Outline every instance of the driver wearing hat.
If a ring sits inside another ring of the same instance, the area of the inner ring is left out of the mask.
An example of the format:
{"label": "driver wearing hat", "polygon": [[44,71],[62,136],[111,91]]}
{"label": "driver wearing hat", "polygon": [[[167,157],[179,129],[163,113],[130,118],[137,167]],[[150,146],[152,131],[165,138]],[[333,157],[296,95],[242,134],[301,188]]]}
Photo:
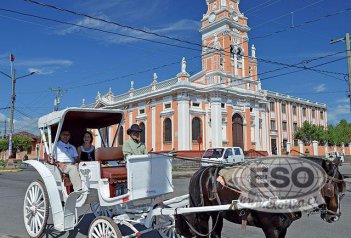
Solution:
{"label": "driver wearing hat", "polygon": [[127,131],[127,133],[131,138],[124,143],[123,146],[123,151],[125,158],[130,155],[142,155],[147,154],[147,152],[146,147],[144,143],[140,142],[140,133],[144,130],[140,129],[139,125],[135,124],[133,124]]}

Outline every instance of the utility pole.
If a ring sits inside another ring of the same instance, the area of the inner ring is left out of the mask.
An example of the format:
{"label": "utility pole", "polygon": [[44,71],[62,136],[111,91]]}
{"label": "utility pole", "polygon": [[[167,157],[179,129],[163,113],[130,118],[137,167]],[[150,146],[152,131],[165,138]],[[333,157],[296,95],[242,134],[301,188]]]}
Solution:
{"label": "utility pole", "polygon": [[4,140],[6,138],[7,130],[7,120],[5,117],[4,124]]}
{"label": "utility pole", "polygon": [[351,55],[350,38],[350,34],[348,33],[347,32],[345,36],[346,37],[335,40],[330,41],[331,45],[332,44],[342,41],[345,41],[346,45],[346,50],[348,66],[348,78],[349,92],[348,96],[350,99],[350,113],[351,111]]}
{"label": "utility pole", "polygon": [[61,96],[63,95],[64,91],[59,87],[57,88],[50,88],[49,90],[56,93],[54,101],[54,111],[58,111],[59,109],[59,105],[61,102]]}
{"label": "utility pole", "polygon": [[16,79],[14,65],[14,56],[12,53],[10,55],[11,69],[12,91],[11,96],[10,116],[10,123],[9,142],[9,157],[11,160],[12,156],[12,139],[14,128],[13,121],[14,117],[14,113],[15,97],[16,97],[15,93],[15,89]]}
{"label": "utility pole", "polygon": [[[11,75],[9,75],[1,71],[0,72],[3,75],[11,79],[12,85],[11,97],[10,116],[10,128],[8,140],[9,140],[9,149],[8,147],[9,153],[9,157],[8,166],[9,166],[13,165],[12,156],[12,137],[14,130],[14,111],[16,95],[15,92],[15,88],[16,80],[19,79],[30,76],[37,73],[38,72],[32,72],[26,75],[19,77],[16,78],[16,71],[14,67],[14,56],[11,52],[10,56],[11,68]],[[6,133],[6,121],[5,123],[5,135]]]}

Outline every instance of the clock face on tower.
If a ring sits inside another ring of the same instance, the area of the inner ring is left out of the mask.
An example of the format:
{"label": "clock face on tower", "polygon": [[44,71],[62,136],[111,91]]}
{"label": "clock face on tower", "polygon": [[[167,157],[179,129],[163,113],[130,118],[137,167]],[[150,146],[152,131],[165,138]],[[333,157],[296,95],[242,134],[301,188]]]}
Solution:
{"label": "clock face on tower", "polygon": [[217,16],[213,13],[211,13],[209,17],[209,22],[211,23],[215,21],[216,17]]}

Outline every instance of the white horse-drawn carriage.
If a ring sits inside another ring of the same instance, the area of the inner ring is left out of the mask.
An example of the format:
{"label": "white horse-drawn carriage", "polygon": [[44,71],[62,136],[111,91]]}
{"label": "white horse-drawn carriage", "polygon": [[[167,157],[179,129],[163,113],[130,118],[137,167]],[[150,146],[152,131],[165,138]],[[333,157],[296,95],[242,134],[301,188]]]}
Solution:
{"label": "white horse-drawn carriage", "polygon": [[[175,222],[174,215],[187,213],[216,211],[245,208],[253,208],[254,204],[242,204],[236,200],[234,204],[216,206],[198,207],[188,207],[188,194],[178,197],[166,200],[166,195],[173,193],[172,172],[172,158],[165,155],[152,154],[139,156],[128,156],[125,162],[121,147],[115,147],[118,131],[123,120],[123,112],[118,110],[102,109],[70,108],[61,111],[53,112],[40,118],[38,124],[45,149],[45,162],[31,160],[26,162],[37,170],[42,179],[32,182],[27,189],[24,200],[24,221],[25,227],[30,237],[39,237],[44,234],[50,210],[52,214],[54,229],[58,231],[65,231],[72,230],[79,222],[77,209],[86,204],[90,205],[96,217],[91,224],[88,233],[88,237],[138,237],[147,232],[157,230],[162,237],[181,237],[175,233]],[[78,145],[82,136],[86,130],[99,131],[101,146],[95,150],[95,161],[79,162],[79,171],[82,182],[83,189],[79,191],[72,191],[67,176],[63,175],[53,160],[54,151],[58,141],[60,133],[63,128],[69,129],[72,136],[71,144]],[[121,183],[127,183],[127,188],[125,192],[117,193],[115,188]],[[107,129],[117,124],[117,129],[113,137],[106,133]],[[120,230],[121,225],[128,227],[128,234],[122,234]],[[135,224],[142,225],[143,229],[136,229]],[[107,161],[114,161],[106,165]]]}

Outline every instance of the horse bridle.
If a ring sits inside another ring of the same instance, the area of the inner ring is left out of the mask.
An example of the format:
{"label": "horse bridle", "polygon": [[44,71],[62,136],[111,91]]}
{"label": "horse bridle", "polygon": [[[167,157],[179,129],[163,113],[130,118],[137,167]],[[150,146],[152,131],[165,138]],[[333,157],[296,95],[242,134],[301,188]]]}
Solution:
{"label": "horse bridle", "polygon": [[[335,191],[335,185],[336,184],[345,182],[345,181],[338,179],[335,177],[337,174],[337,169],[335,169],[334,172],[333,176],[331,176],[327,175],[327,183],[323,186],[322,190],[326,189],[325,188],[329,190],[332,190],[333,194]],[[333,197],[331,196],[322,194],[324,202],[324,203],[321,208],[317,209],[318,212],[328,214],[334,215],[340,217],[341,215],[341,211],[339,212],[335,212],[327,208],[327,204],[324,197]],[[336,195],[338,196],[338,206],[340,206],[340,202],[345,195],[347,193],[344,191],[339,191],[339,187],[337,185],[337,192],[341,192]],[[334,184],[332,184],[333,181],[335,184]]]}

